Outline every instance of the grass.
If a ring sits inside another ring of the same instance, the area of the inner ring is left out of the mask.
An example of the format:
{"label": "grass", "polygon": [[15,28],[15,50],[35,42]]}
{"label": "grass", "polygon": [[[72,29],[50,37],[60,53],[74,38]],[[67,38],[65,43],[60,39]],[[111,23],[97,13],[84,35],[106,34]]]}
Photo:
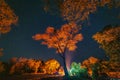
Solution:
{"label": "grass", "polygon": [[[53,75],[39,74],[24,74],[22,75],[16,75],[2,76],[1,75],[0,80],[67,80],[69,79],[63,76],[57,75]],[[81,77],[81,78],[75,76],[71,76],[70,79],[71,80],[93,80],[89,77],[83,77],[85,78]],[[108,76],[107,78],[97,79],[98,80],[110,80],[112,79],[108,79]],[[120,80],[120,79],[114,79],[116,80]]]}

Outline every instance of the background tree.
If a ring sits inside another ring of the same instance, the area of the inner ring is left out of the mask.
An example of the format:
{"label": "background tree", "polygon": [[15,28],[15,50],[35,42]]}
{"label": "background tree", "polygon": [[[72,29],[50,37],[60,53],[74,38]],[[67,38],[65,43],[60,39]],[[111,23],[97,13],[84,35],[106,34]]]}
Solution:
{"label": "background tree", "polygon": [[11,61],[10,75],[11,74],[17,74],[30,73],[38,73],[39,69],[39,68],[42,64],[42,61],[41,60],[29,59],[20,57],[20,58],[13,57],[10,61]]}
{"label": "background tree", "polygon": [[86,67],[88,71],[88,74],[92,77],[94,74],[98,75],[97,72],[96,73],[94,72],[97,71],[97,67],[99,67],[97,65],[99,61],[100,60],[94,57],[89,57],[89,58],[85,60],[82,62],[82,66]]}
{"label": "background tree", "polygon": [[61,75],[65,75],[63,67],[61,66],[58,71],[58,74]]}
{"label": "background tree", "polygon": [[0,60],[0,74],[4,71],[5,71],[4,65]]}
{"label": "background tree", "polygon": [[3,54],[3,48],[0,48],[0,58]]}
{"label": "background tree", "polygon": [[12,57],[9,62],[11,66],[12,65],[13,65],[18,62],[18,58],[16,57]]}
{"label": "background tree", "polygon": [[49,49],[50,48],[55,48],[57,53],[60,53],[58,54],[62,57],[64,66],[62,67],[64,67],[65,75],[68,76],[68,72],[66,66],[66,60],[65,55],[68,49],[68,51],[73,51],[77,48],[76,44],[83,39],[82,34],[79,33],[80,27],[73,23],[68,23],[70,24],[66,24],[62,25],[62,27],[60,29],[56,30],[52,27],[48,27],[45,32],[44,34],[37,34],[34,36],[33,37],[34,40],[42,40],[42,44],[47,45]]}
{"label": "background tree", "polygon": [[34,66],[35,62],[34,59],[28,59],[26,63],[27,68],[27,72],[32,73],[30,72],[34,72]]}
{"label": "background tree", "polygon": [[25,65],[27,64],[25,64],[27,60],[27,58],[21,58],[23,57],[17,59],[19,60],[14,64],[12,65],[10,70],[10,74],[21,74],[25,73]]}
{"label": "background tree", "polygon": [[61,14],[64,19],[70,22],[73,21],[79,24],[80,23],[87,19],[88,19],[89,14],[95,12],[96,11],[98,6],[103,6],[111,1],[109,0],[64,0],[63,4],[61,6]]}
{"label": "background tree", "polygon": [[76,62],[72,62],[70,70],[70,75],[75,76],[76,76],[80,79],[86,79],[88,77],[87,68],[86,67],[82,67],[80,62],[79,64],[78,62],[78,65]]}
{"label": "background tree", "polygon": [[11,29],[11,25],[14,24],[16,24],[18,20],[18,18],[14,13],[13,11],[9,6],[4,0],[0,0],[0,34],[8,33]]}
{"label": "background tree", "polygon": [[57,13],[58,14],[64,18],[64,20],[67,20],[69,22],[76,22],[78,24],[82,23],[83,21],[88,19],[89,15],[90,14],[95,12],[95,10],[96,12],[98,7],[108,6],[109,8],[116,7],[120,7],[120,1],[118,0],[44,0],[45,4],[44,9],[46,12],[51,12],[49,13],[55,14]]}
{"label": "background tree", "polygon": [[[0,76],[5,70],[5,69],[4,65],[2,61],[0,61]],[[4,49],[0,48],[0,58],[3,54],[3,50]]]}
{"label": "background tree", "polygon": [[[120,62],[112,62],[114,61],[110,62],[112,61],[100,60],[99,65],[99,70],[98,71],[100,76],[102,76],[106,75],[110,77],[120,78],[119,77],[120,73],[119,75],[120,68],[120,64],[119,66]],[[111,73],[112,73],[112,74],[111,75]]]}
{"label": "background tree", "polygon": [[113,61],[120,62],[120,26],[114,26],[114,27],[111,25],[107,25],[109,26],[105,26],[105,27],[102,31],[98,32],[94,35],[93,36],[94,39],[99,43],[101,48],[105,50],[106,54],[110,59],[110,61]]}
{"label": "background tree", "polygon": [[38,70],[41,65],[42,65],[42,61],[38,60],[35,60],[34,67],[34,73],[38,73]]}
{"label": "background tree", "polygon": [[46,61],[44,67],[45,73],[47,74],[51,74],[58,73],[59,67],[60,69],[60,64],[57,60],[53,59],[50,59]]}

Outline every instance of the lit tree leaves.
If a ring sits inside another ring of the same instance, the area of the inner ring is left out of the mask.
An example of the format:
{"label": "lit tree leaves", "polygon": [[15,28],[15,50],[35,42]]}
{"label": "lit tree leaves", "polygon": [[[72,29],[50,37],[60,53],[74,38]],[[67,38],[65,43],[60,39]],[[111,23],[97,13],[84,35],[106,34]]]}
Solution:
{"label": "lit tree leaves", "polygon": [[[60,64],[57,60],[53,59],[50,59],[45,62],[41,61],[43,60],[29,59],[21,57],[19,58],[14,57],[10,60],[11,62],[11,66],[9,74],[18,74],[31,73],[35,73],[50,74],[59,73],[60,70],[60,73],[64,73],[64,71],[60,65]],[[3,67],[0,61],[0,63],[1,67],[0,67],[2,71],[2,67]]]}
{"label": "lit tree leaves", "polygon": [[113,28],[110,26],[109,25],[107,29],[107,25],[106,27],[106,31],[105,28],[103,32],[99,32],[94,35],[93,37],[97,42],[101,44],[105,42],[105,43],[109,43],[119,38],[120,32],[119,33],[120,27]]}
{"label": "lit tree leaves", "polygon": [[61,14],[64,19],[70,22],[73,21],[77,23],[81,23],[83,21],[88,19],[89,15],[90,14],[95,12],[96,10],[97,12],[97,7],[102,6],[104,6],[110,3],[112,1],[110,0],[64,0],[64,1],[61,7]]}
{"label": "lit tree leaves", "polygon": [[44,34],[35,34],[37,35],[33,36],[33,39],[38,40],[42,40],[42,44],[47,45],[49,49],[50,48],[55,48],[58,53],[64,53],[66,49],[71,50],[69,51],[73,51],[77,48],[76,44],[83,39],[82,34],[79,33],[80,27],[73,23],[68,23],[70,24],[66,24],[62,25],[61,29],[56,30],[52,27],[48,27],[45,32]]}
{"label": "lit tree leaves", "polygon": [[42,65],[42,61],[33,59],[21,58],[23,57],[19,58],[14,58],[10,59],[12,60],[12,65],[10,69],[10,74],[18,74],[29,73],[33,72],[31,73],[38,73],[38,70],[41,65]]}
{"label": "lit tree leaves", "polygon": [[12,24],[16,24],[18,20],[18,18],[14,13],[12,9],[11,9],[7,3],[6,4],[4,0],[0,0],[0,33],[2,34],[7,33],[11,30],[11,26]]}
{"label": "lit tree leaves", "polygon": [[87,68],[81,66],[81,63],[72,62],[69,74],[72,76],[77,76],[79,78],[75,80],[82,79],[80,80],[86,79],[87,76],[88,78]]}
{"label": "lit tree leaves", "polygon": [[57,60],[53,59],[49,59],[51,60],[47,60],[45,63],[44,70],[46,74],[53,74],[57,72],[60,67],[60,64]]}
{"label": "lit tree leaves", "polygon": [[99,60],[97,58],[93,57],[89,57],[89,58],[83,61],[82,64],[83,65],[87,67],[89,67],[89,66],[94,64],[98,62]]}
{"label": "lit tree leaves", "polygon": [[45,0],[44,2],[46,3],[44,7],[44,10],[47,12],[49,12],[53,14],[57,13],[58,14],[62,17],[63,17],[63,19],[68,21],[69,22],[74,22],[78,24],[82,23],[83,21],[88,19],[89,18],[89,14],[93,13],[98,10],[96,9],[99,7],[100,7],[108,6],[110,8],[115,7],[119,8],[117,7],[120,7],[120,1],[118,0]]}
{"label": "lit tree leaves", "polygon": [[110,25],[108,26],[106,26],[102,31],[98,32],[94,35],[93,36],[93,37],[100,45],[106,52],[107,56],[111,57],[110,58],[110,60],[116,61],[120,61],[119,56],[120,58],[120,26],[117,26],[113,27]]}
{"label": "lit tree leaves", "polygon": [[[100,62],[99,73],[106,73],[108,76],[113,77],[114,76],[115,77],[116,75],[116,78],[119,77],[119,74],[118,74],[120,70],[120,64],[119,66],[120,62],[116,62],[112,61],[113,62],[109,61],[105,61],[103,60],[101,61]],[[110,73],[116,73],[114,74],[110,75],[112,74]],[[117,72],[118,72],[118,73],[117,74]]]}
{"label": "lit tree leaves", "polygon": [[53,27],[49,27],[46,29],[46,33],[50,34],[54,32],[54,28]]}
{"label": "lit tree leaves", "polygon": [[88,73],[91,77],[92,76],[94,72],[93,69],[93,68],[98,67],[96,65],[99,61],[100,60],[94,57],[89,57],[89,58],[85,60],[82,62],[82,66],[86,67],[88,69]]}

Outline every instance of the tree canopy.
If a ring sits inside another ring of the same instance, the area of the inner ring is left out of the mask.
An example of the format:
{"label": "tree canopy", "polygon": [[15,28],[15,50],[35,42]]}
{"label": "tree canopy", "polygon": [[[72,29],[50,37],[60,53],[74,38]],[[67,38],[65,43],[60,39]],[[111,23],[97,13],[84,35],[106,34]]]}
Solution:
{"label": "tree canopy", "polygon": [[54,59],[50,59],[46,61],[44,67],[44,69],[45,73],[49,74],[53,74],[57,72],[60,67],[60,63],[56,60]]}
{"label": "tree canopy", "polygon": [[33,37],[34,40],[42,40],[42,44],[49,46],[47,47],[50,48],[55,48],[58,54],[59,53],[64,53],[67,49],[71,51],[73,51],[77,48],[76,44],[77,44],[79,40],[80,42],[83,38],[81,33],[79,33],[80,27],[78,26],[74,23],[68,23],[70,24],[66,24],[62,25],[62,27],[60,29],[56,30],[52,27],[48,27],[45,32],[44,34],[37,34],[34,36]]}
{"label": "tree canopy", "polygon": [[14,24],[16,24],[18,20],[18,18],[10,7],[4,0],[0,0],[0,34],[8,33],[11,29],[11,25]]}
{"label": "tree canopy", "polygon": [[45,4],[44,9],[46,12],[51,12],[49,13],[56,14],[56,13],[59,14],[62,18],[63,16],[63,19],[68,21],[69,22],[74,22],[78,24],[82,23],[83,21],[88,19],[89,15],[90,14],[96,12],[98,7],[102,7],[106,6],[110,8],[113,7],[120,7],[120,1],[118,0],[44,0]]}
{"label": "tree canopy", "polygon": [[120,63],[120,26],[114,26],[114,27],[111,25],[109,25],[105,27],[102,31],[98,32],[94,35],[93,34],[93,38],[100,44],[100,47],[104,49],[107,55],[108,57],[109,55],[110,60],[117,61],[119,61]]}

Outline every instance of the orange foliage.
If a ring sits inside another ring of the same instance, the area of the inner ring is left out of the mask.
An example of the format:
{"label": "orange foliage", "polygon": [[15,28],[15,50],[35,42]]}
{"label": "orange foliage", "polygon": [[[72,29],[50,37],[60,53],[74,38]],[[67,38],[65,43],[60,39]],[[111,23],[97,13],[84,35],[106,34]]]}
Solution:
{"label": "orange foliage", "polygon": [[47,34],[52,33],[54,32],[54,28],[53,27],[49,27],[46,29],[46,33],[49,33]]}
{"label": "orange foliage", "polygon": [[93,37],[99,44],[108,43],[109,45],[109,43],[118,39],[120,34],[120,26],[116,27],[112,27],[108,29],[101,32],[97,32]]}
{"label": "orange foliage", "polygon": [[18,18],[14,13],[12,9],[7,5],[9,4],[6,4],[4,0],[0,0],[0,33],[3,33],[1,34],[9,32],[11,29],[11,27],[9,27],[13,24],[16,24],[18,20]]}
{"label": "orange foliage", "polygon": [[120,0],[43,0],[46,4],[45,3],[44,8],[45,12],[48,12],[53,14],[57,14],[61,15],[64,19],[65,20],[67,20],[69,22],[74,22],[78,24],[79,24],[85,20],[88,19],[90,14],[96,12],[98,7],[102,7],[107,6],[109,8],[116,7],[120,7]]}
{"label": "orange foliage", "polygon": [[54,59],[51,59],[45,62],[44,70],[44,73],[49,74],[53,74],[57,72],[58,72],[58,70],[60,66],[59,62],[58,61]]}
{"label": "orange foliage", "polygon": [[94,40],[98,41],[96,42],[99,43],[101,48],[104,50],[105,50],[106,54],[110,59],[110,61],[115,61],[120,62],[120,26],[119,25],[117,26],[108,25],[104,27],[104,29],[98,32],[94,35],[93,36]]}
{"label": "orange foliage", "polygon": [[62,4],[61,5],[61,11],[62,17],[66,20],[70,22],[73,21],[77,23],[81,22],[87,19],[88,19],[89,14],[95,12],[96,11],[98,6],[103,6],[110,3],[112,1],[110,0],[64,0]]}
{"label": "orange foliage", "polygon": [[42,43],[43,44],[48,46],[48,48],[55,48],[56,50],[56,52],[60,53],[64,53],[64,52],[66,48],[70,50],[70,51],[74,51],[77,47],[76,44],[83,39],[82,35],[83,34],[79,33],[80,27],[78,26],[74,23],[68,23],[70,24],[66,24],[62,25],[61,29],[56,30],[52,27],[48,27],[46,30],[44,34],[37,34],[34,36],[33,37],[34,40],[43,40]]}
{"label": "orange foliage", "polygon": [[91,76],[93,74],[92,70],[92,66],[98,62],[99,60],[97,58],[91,57],[87,59],[82,62],[82,66],[86,67],[88,70],[88,74]]}
{"label": "orange foliage", "polygon": [[82,65],[89,66],[98,62],[99,60],[97,58],[91,57],[89,58],[88,59],[83,61],[82,64]]}
{"label": "orange foliage", "polygon": [[38,72],[38,68],[41,66],[42,62],[40,60],[28,59],[26,63],[26,64],[29,68],[30,69],[34,71],[34,73],[37,73]]}
{"label": "orange foliage", "polygon": [[40,66],[41,66],[42,62],[39,60],[30,59],[24,58],[12,58],[12,59],[14,63],[14,59],[16,61],[12,66],[10,70],[10,74],[18,74],[27,73],[27,69],[28,71],[29,73],[29,70],[32,70],[32,72],[37,73]]}
{"label": "orange foliage", "polygon": [[106,74],[112,78],[118,78],[119,80],[120,76],[120,72],[119,71],[117,72],[109,72]]}
{"label": "orange foliage", "polygon": [[64,76],[65,75],[63,67],[60,67],[58,72],[60,76],[61,75]]}

